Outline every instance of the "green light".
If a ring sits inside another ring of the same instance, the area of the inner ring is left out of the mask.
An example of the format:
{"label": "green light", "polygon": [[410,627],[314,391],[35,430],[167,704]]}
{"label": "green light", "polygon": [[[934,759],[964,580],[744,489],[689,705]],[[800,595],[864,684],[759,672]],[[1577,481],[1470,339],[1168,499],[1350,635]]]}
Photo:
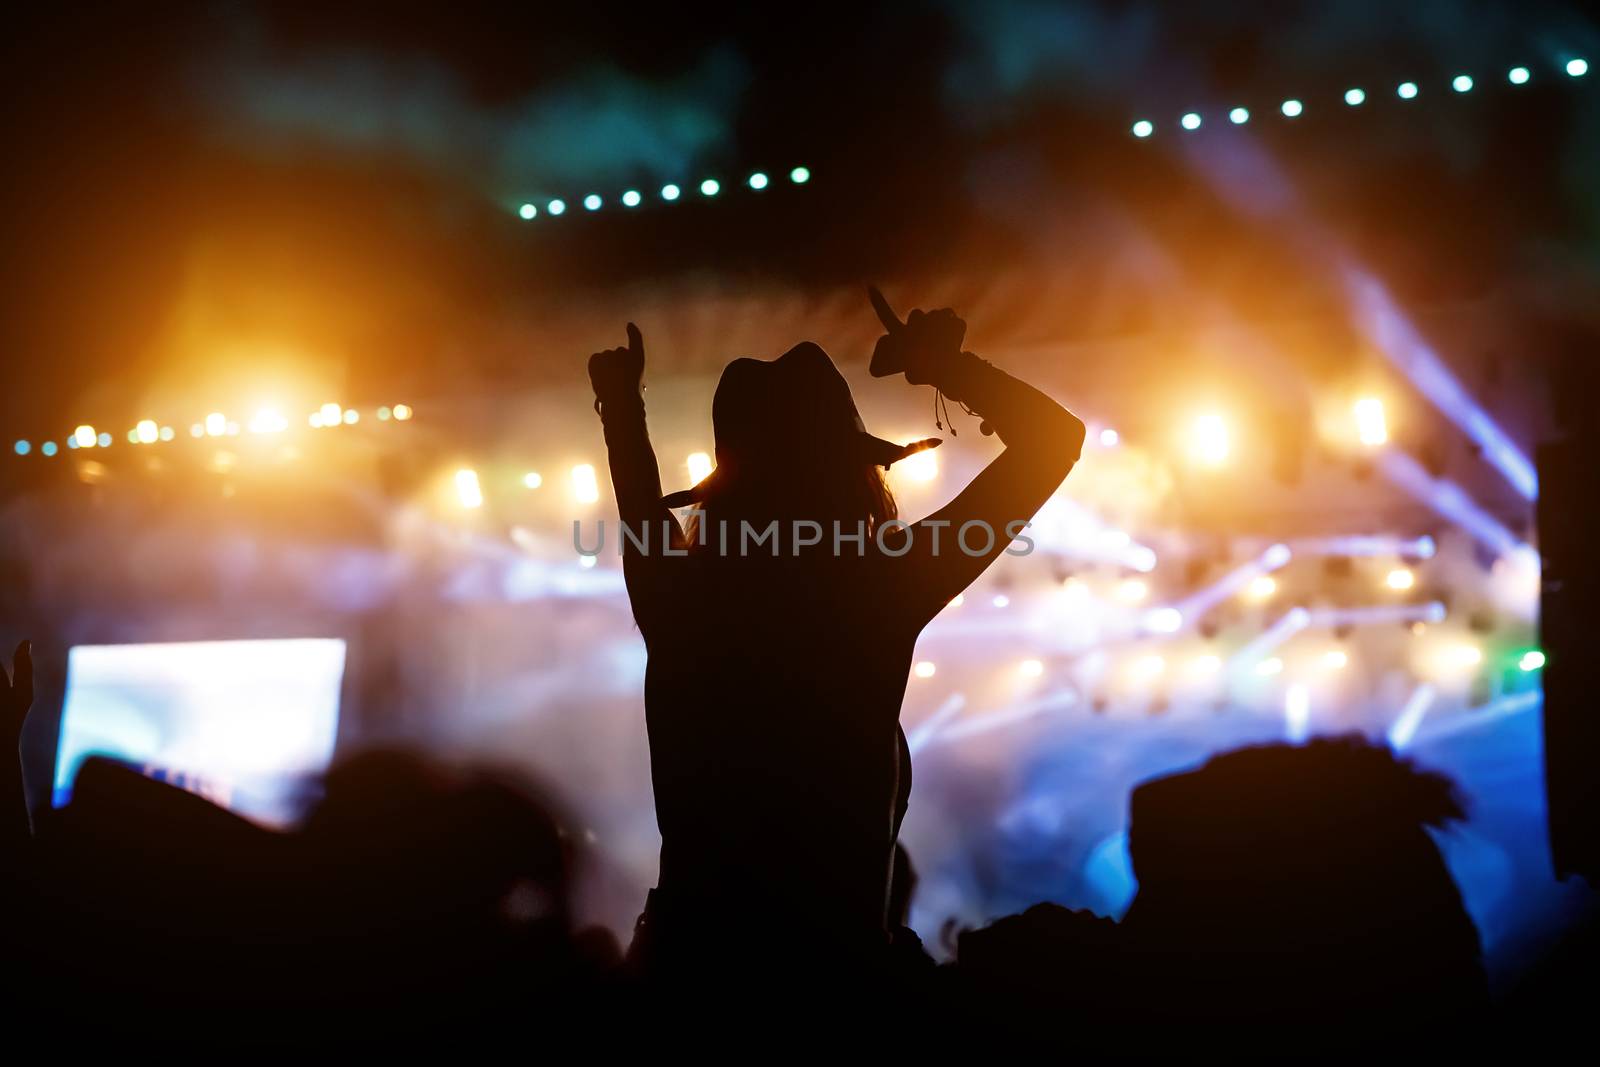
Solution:
{"label": "green light", "polygon": [[768,176],[762,172],[756,172],[751,174],[748,180],[748,184],[751,189],[759,191],[766,188],[769,183]]}
{"label": "green light", "polygon": [[1250,114],[1247,108],[1241,107],[1236,107],[1229,111],[1230,122],[1237,125],[1241,125],[1249,121]]}
{"label": "green light", "polygon": [[1132,134],[1136,137],[1141,139],[1150,137],[1154,131],[1154,127],[1153,123],[1147,120],[1139,120],[1134,123],[1131,129]]}
{"label": "green light", "polygon": [[1290,118],[1298,117],[1303,111],[1303,103],[1297,99],[1288,99],[1283,102],[1280,109],[1284,116]]}
{"label": "green light", "polygon": [[1565,70],[1568,75],[1572,77],[1580,77],[1584,75],[1588,72],[1588,64],[1586,60],[1581,58],[1575,58],[1568,61],[1565,65]]}
{"label": "green light", "polygon": [[1531,72],[1527,67],[1523,66],[1512,67],[1508,74],[1508,79],[1512,84],[1519,85],[1525,84],[1531,79]]}
{"label": "green light", "polygon": [[547,206],[547,212],[553,216],[558,216],[564,213],[566,206],[563,200],[559,199],[550,200]]}
{"label": "green light", "polygon": [[1523,672],[1533,672],[1542,669],[1546,663],[1546,656],[1541,650],[1533,649],[1524,653],[1519,660],[1518,665]]}
{"label": "green light", "polygon": [[587,211],[596,211],[600,209],[603,202],[601,197],[597,194],[590,193],[584,198],[583,205]]}
{"label": "green light", "polygon": [[811,176],[809,169],[803,166],[797,166],[790,171],[790,181],[796,184],[803,184],[809,181]]}
{"label": "green light", "polygon": [[1452,81],[1452,88],[1459,93],[1465,93],[1470,91],[1473,87],[1473,80],[1469,75],[1462,74],[1455,77]]}
{"label": "green light", "polygon": [[1413,82],[1407,81],[1400,84],[1397,88],[1397,95],[1403,99],[1414,99],[1418,94],[1419,90],[1417,85]]}
{"label": "green light", "polygon": [[677,200],[681,194],[680,186],[670,183],[663,186],[661,190],[661,195],[664,200],[671,201]]}
{"label": "green light", "polygon": [[621,201],[624,206],[630,208],[638,206],[642,200],[641,194],[636,190],[629,189],[622,194]]}
{"label": "green light", "polygon": [[1363,89],[1359,88],[1350,88],[1344,95],[1345,102],[1350,106],[1358,106],[1364,103],[1366,97]]}
{"label": "green light", "polygon": [[720,183],[715,179],[708,178],[700,183],[700,192],[705,196],[712,197],[718,194],[720,190]]}
{"label": "green light", "polygon": [[525,220],[530,220],[535,218],[538,213],[537,207],[532,203],[523,203],[520,207],[518,212],[521,218]]}

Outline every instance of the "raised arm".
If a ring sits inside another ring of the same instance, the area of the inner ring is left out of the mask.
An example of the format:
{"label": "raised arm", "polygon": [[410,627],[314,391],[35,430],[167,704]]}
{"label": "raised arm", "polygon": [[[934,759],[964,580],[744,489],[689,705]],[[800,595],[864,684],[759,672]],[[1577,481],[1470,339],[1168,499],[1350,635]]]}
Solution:
{"label": "raised arm", "polygon": [[24,640],[16,647],[10,678],[0,664],[0,732],[5,748],[0,755],[0,805],[4,805],[1,833],[4,866],[17,862],[30,837],[30,824],[21,769],[20,742],[23,725],[33,700],[33,675],[30,643]]}
{"label": "raised arm", "polygon": [[595,353],[589,357],[588,371],[596,395],[595,406],[602,419],[610,473],[621,520],[634,539],[617,532],[622,544],[624,575],[636,619],[643,628],[664,599],[661,587],[663,564],[669,560],[665,549],[683,550],[684,531],[669,508],[663,505],[659,468],[647,431],[643,395],[644,345],[637,326],[627,324],[628,346]]}
{"label": "raised arm", "polygon": [[873,302],[888,332],[873,355],[872,373],[879,376],[900,372],[913,384],[929,384],[982,418],[984,433],[996,433],[1007,448],[947,505],[913,526],[911,550],[902,559],[908,592],[930,618],[1001,555],[1063,481],[1080,456],[1085,433],[1084,423],[1045,394],[961,349],[966,324],[947,308],[928,313],[913,311],[902,325],[877,290],[872,291]]}

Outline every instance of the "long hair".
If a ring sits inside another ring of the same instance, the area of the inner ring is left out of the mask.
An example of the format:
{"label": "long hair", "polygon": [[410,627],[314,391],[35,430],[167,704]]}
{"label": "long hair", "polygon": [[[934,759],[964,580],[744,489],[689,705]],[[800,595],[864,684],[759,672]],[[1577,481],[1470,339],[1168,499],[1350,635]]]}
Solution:
{"label": "long hair", "polygon": [[[689,551],[712,551],[719,541],[710,533],[725,523],[731,537],[737,537],[741,522],[760,527],[772,521],[812,520],[822,524],[829,537],[832,522],[852,536],[859,522],[870,540],[882,525],[899,517],[896,502],[881,468],[855,460],[832,462],[814,457],[807,463],[789,465],[785,473],[764,478],[758,471],[743,479],[736,478],[700,506],[685,527]],[[702,545],[701,528],[708,534]],[[831,544],[826,535],[823,544]]]}

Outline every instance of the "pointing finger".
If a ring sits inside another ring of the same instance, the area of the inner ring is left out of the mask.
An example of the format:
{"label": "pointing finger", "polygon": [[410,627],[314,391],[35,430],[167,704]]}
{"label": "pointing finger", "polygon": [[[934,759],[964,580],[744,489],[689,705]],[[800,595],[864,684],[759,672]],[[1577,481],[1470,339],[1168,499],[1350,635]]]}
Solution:
{"label": "pointing finger", "polygon": [[628,346],[628,351],[632,354],[643,357],[644,353],[644,347],[641,333],[634,323],[630,322],[627,324]]}

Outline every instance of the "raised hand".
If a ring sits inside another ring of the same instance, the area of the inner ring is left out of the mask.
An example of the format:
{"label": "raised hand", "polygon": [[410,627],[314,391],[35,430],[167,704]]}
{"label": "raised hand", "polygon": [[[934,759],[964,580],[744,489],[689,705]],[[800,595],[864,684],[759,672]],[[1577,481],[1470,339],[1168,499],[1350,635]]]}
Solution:
{"label": "raised hand", "polygon": [[929,384],[936,380],[939,369],[961,354],[967,324],[950,309],[940,309],[930,312],[914,309],[903,324],[877,287],[869,287],[868,294],[875,311],[887,333],[877,341],[869,368],[871,375],[882,377],[903,372],[911,384]]}
{"label": "raised hand", "polygon": [[610,349],[594,353],[589,357],[588,372],[597,400],[602,403],[639,396],[641,392],[645,357],[642,337],[637,327],[631,321],[627,326],[628,343],[626,347]]}
{"label": "raised hand", "polygon": [[23,724],[34,699],[33,670],[31,659],[31,642],[24,640],[17,647],[14,653],[13,669],[9,678],[0,664],[0,721],[0,735],[10,747],[11,757],[0,752],[0,759],[12,759],[20,739]]}

